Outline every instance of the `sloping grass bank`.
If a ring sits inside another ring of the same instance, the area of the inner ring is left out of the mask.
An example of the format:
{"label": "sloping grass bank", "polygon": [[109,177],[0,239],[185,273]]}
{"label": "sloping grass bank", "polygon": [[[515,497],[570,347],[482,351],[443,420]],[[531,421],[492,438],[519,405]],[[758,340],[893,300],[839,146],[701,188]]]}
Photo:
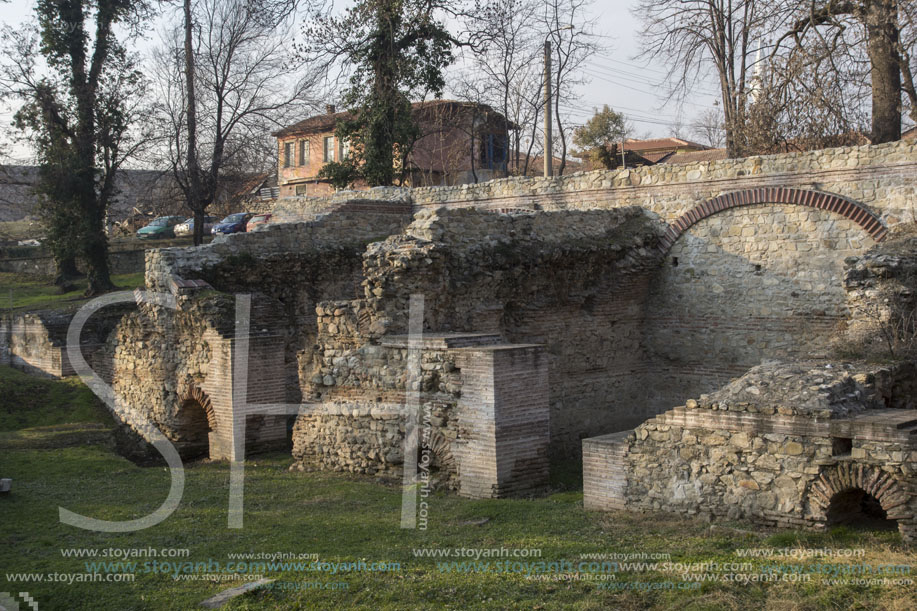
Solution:
{"label": "sloping grass bank", "polygon": [[[8,272],[0,272],[0,312],[12,311],[17,312],[42,309],[75,310],[88,300],[83,296],[88,286],[85,278],[74,280],[71,289],[63,293],[52,283],[52,279]],[[112,275],[111,280],[119,290],[131,290],[144,286],[144,274],[141,272],[132,274],[120,274]]]}

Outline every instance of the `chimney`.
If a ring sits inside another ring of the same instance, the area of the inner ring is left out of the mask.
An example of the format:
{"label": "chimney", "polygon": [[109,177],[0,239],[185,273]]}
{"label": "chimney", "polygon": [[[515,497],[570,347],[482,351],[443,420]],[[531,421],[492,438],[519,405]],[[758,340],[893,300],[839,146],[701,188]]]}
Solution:
{"label": "chimney", "polygon": [[335,105],[333,104],[326,104],[325,108],[326,114],[334,114],[336,111]]}

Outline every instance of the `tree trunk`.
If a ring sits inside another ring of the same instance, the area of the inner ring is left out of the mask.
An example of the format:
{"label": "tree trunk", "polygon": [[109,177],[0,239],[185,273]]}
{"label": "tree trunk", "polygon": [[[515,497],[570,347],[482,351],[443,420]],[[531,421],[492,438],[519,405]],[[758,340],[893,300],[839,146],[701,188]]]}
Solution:
{"label": "tree trunk", "polygon": [[81,272],[77,269],[75,257],[71,256],[67,256],[67,257],[56,262],[57,274],[54,280],[55,285],[60,286],[68,283],[72,280],[82,276]]}
{"label": "tree trunk", "polygon": [[75,139],[77,155],[74,179],[74,198],[77,202],[85,229],[81,234],[78,247],[87,268],[88,286],[86,292],[87,296],[99,295],[114,288],[110,278],[107,256],[108,252],[107,237],[104,230],[105,204],[97,193],[95,161],[96,156],[95,111],[96,102],[95,93],[87,84],[75,88],[77,100],[79,125]]}
{"label": "tree trunk", "polygon": [[866,7],[867,52],[870,60],[871,68],[870,72],[872,93],[872,143],[877,144],[899,140],[901,136],[901,88],[900,59],[896,48],[899,34],[897,22],[897,5],[895,0],[871,0]]}
{"label": "tree trunk", "polygon": [[203,243],[204,231],[204,215],[203,211],[199,209],[195,209],[193,212],[194,222],[194,228],[193,235],[194,245],[200,245]]}
{"label": "tree trunk", "polygon": [[102,226],[104,222],[97,216],[91,220],[93,225],[85,238],[88,242],[85,246],[83,254],[88,270],[88,287],[86,292],[87,296],[99,295],[115,288],[110,278],[110,271],[108,259],[108,248],[107,239]]}
{"label": "tree trunk", "polygon": [[184,66],[187,96],[186,116],[187,126],[187,175],[186,206],[194,213],[195,221],[193,236],[194,245],[201,245],[203,241],[202,211],[199,213],[201,197],[201,182],[199,162],[197,156],[196,123],[195,66],[193,40],[193,23],[191,7],[191,0],[183,0],[184,24]]}

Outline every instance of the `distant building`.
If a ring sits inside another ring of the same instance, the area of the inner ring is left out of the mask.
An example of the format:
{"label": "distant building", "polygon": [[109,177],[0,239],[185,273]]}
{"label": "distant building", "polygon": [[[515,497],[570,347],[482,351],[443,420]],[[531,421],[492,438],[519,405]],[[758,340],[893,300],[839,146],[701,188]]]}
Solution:
{"label": "distant building", "polygon": [[678,154],[711,150],[710,147],[694,142],[674,137],[647,139],[648,140],[624,139],[624,151],[633,153],[653,164],[665,162],[674,155]]}
{"label": "distant building", "polygon": [[[406,185],[413,186],[451,185],[479,182],[505,176],[507,172],[507,129],[517,129],[501,115],[486,105],[448,100],[435,100],[413,104],[412,109],[423,135],[416,143],[407,160]],[[334,191],[328,180],[318,177],[324,164],[344,159],[349,153],[348,143],[339,141],[334,132],[338,123],[351,116],[349,112],[336,112],[334,106],[327,106],[325,114],[310,117],[273,133],[278,145],[278,189],[280,197],[326,195]],[[357,183],[354,188],[366,188],[365,184]]]}
{"label": "distant building", "polygon": [[[698,143],[674,137],[641,140],[637,139],[624,139],[622,156],[621,141],[610,143],[608,147],[614,162],[613,169],[624,166],[631,167],[636,167],[661,163],[680,163],[684,161],[672,161],[673,158],[688,154],[698,154],[719,151]],[[594,161],[584,160],[584,169],[601,169]],[[722,157],[717,153],[713,158],[724,158],[726,149],[722,149],[723,153]]]}
{"label": "distant building", "polygon": [[675,164],[722,160],[727,158],[727,148],[708,148],[710,149],[692,151],[678,152],[674,153],[663,158],[659,163],[670,164]]}
{"label": "distant building", "polygon": [[[123,169],[117,172],[115,181],[116,191],[107,214],[109,224],[129,217],[137,210],[147,213],[178,213],[181,209],[181,195],[171,173],[151,170]],[[33,190],[38,180],[40,169],[36,166],[14,165],[1,165],[0,170],[0,221],[12,221],[37,216],[38,199]]]}

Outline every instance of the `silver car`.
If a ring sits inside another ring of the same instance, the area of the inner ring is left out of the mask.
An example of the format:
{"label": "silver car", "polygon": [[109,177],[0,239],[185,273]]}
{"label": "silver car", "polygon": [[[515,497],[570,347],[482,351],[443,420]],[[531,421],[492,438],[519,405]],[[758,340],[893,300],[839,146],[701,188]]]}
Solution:
{"label": "silver car", "polygon": [[[193,234],[194,226],[194,218],[190,217],[185,221],[175,226],[174,231],[176,235],[189,235]],[[210,234],[212,228],[217,218],[210,216],[204,216],[204,234],[206,235]]]}

